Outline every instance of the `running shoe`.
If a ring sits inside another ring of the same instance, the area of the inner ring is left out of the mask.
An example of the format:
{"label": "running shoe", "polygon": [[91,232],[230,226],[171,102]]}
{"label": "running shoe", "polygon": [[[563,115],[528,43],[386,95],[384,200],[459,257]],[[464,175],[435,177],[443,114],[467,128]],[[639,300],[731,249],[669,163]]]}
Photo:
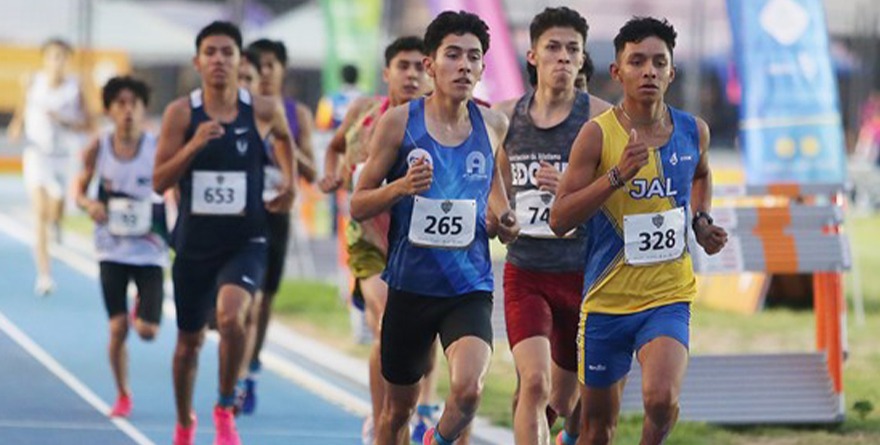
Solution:
{"label": "running shoe", "polygon": [[362,445],[374,445],[375,441],[375,427],[372,415],[369,415],[364,421],[361,433]]}
{"label": "running shoe", "polygon": [[433,439],[435,428],[436,427],[432,427],[425,431],[425,432],[422,438],[422,444],[425,445],[432,445],[433,443]]}
{"label": "running shoe", "polygon": [[233,410],[229,408],[224,408],[218,405],[214,409],[213,417],[215,426],[215,436],[214,445],[241,445],[241,441],[236,428]]}
{"label": "running shoe", "polygon": [[565,439],[565,435],[564,437],[565,430],[560,430],[556,437],[555,444],[556,445],[573,445],[577,442],[575,438],[573,442],[567,442]]}
{"label": "running shoe", "polygon": [[54,291],[55,287],[55,283],[51,276],[47,275],[38,275],[35,284],[34,289],[35,295],[42,297],[47,296]]}
{"label": "running shoe", "polygon": [[173,440],[173,445],[195,445],[195,436],[197,425],[197,418],[194,412],[190,414],[191,419],[191,423],[189,427],[184,427],[176,423]]}
{"label": "running shoe", "polygon": [[131,413],[133,405],[132,400],[130,395],[122,395],[117,398],[115,403],[110,412],[110,417],[128,417]]}
{"label": "running shoe", "polygon": [[411,424],[411,438],[412,442],[419,443],[428,429],[435,426],[439,420],[440,409],[439,405],[419,405],[413,417]]}
{"label": "running shoe", "polygon": [[256,380],[253,376],[249,375],[244,380],[241,408],[241,412],[246,415],[251,415],[255,411],[257,400],[255,391],[256,387]]}

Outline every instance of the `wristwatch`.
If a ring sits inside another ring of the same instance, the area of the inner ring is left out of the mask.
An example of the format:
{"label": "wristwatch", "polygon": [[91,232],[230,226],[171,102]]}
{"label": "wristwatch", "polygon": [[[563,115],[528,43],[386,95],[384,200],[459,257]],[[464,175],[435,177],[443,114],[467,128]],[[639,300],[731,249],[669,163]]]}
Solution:
{"label": "wristwatch", "polygon": [[706,219],[708,225],[712,225],[714,222],[713,218],[707,213],[701,211],[697,211],[694,215],[692,222],[692,228],[696,234],[697,228],[697,222],[702,218]]}

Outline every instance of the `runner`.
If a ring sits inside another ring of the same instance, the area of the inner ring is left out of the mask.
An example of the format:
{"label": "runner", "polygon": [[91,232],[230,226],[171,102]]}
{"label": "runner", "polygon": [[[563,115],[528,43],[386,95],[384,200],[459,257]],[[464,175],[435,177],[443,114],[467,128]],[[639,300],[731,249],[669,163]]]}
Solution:
{"label": "runner", "polygon": [[692,261],[686,245],[687,230],[693,230],[697,241],[709,255],[719,252],[728,236],[709,216],[711,197],[711,174],[708,161],[709,131],[705,121],[666,105],[664,95],[675,76],[673,57],[676,33],[670,23],[647,17],[627,21],[615,39],[616,60],[611,67],[611,76],[623,85],[624,101],[584,126],[573,145],[569,165],[562,178],[550,217],[550,226],[559,236],[587,222],[589,240],[578,336],[579,374],[584,424],[579,444],[610,444],[619,414],[623,386],[635,351],[642,370],[642,394],[645,412],[641,444],[660,444],[665,440],[678,418],[680,389],[688,361],[690,306],[696,292]]}
{"label": "runner", "polygon": [[577,404],[577,360],[575,344],[586,249],[586,233],[581,228],[557,238],[549,228],[547,221],[561,170],[567,166],[572,143],[583,124],[610,108],[609,104],[575,88],[575,80],[585,62],[584,47],[588,29],[587,21],[577,12],[566,7],[548,8],[533,18],[530,26],[531,48],[527,54],[528,65],[535,70],[536,89],[526,94],[504,112],[510,119],[510,125],[498,163],[522,226],[520,237],[509,245],[504,273],[505,316],[508,338],[518,374],[517,402],[514,411],[515,443],[532,445],[549,444],[551,428],[557,413],[566,419],[565,427],[558,435],[556,443],[573,445],[578,437],[579,427]]}
{"label": "runner", "polygon": [[242,52],[241,62],[238,71],[238,75],[239,87],[244,88],[253,94],[260,94],[259,87],[261,82],[260,69],[259,71],[260,63],[259,56],[252,51],[248,50]]}
{"label": "runner", "polygon": [[54,233],[54,242],[61,242],[61,226],[71,164],[71,154],[86,141],[78,139],[93,128],[92,118],[87,109],[79,79],[67,73],[67,63],[74,50],[65,40],[51,39],[42,46],[42,69],[24,82],[24,96],[16,109],[8,128],[8,136],[11,142],[18,142],[23,136],[26,146],[22,157],[24,182],[29,195],[34,216],[35,241],[34,249],[37,272],[34,289],[35,295],[46,296],[54,290],[55,284],[51,276],[49,250],[49,236],[50,228]]}
{"label": "runner", "polygon": [[[164,113],[154,173],[154,186],[159,193],[176,186],[180,189],[180,213],[175,229],[174,240],[176,255],[172,268],[179,333],[174,358],[173,374],[178,423],[174,435],[174,445],[193,444],[197,422],[191,406],[199,351],[204,340],[205,324],[211,309],[215,307],[219,337],[219,393],[213,416],[216,430],[215,445],[240,444],[233,415],[234,391],[245,344],[244,321],[247,308],[262,282],[266,263],[266,210],[283,211],[290,208],[294,195],[293,145],[281,103],[262,96],[254,96],[239,87],[237,78],[241,48],[241,34],[236,26],[227,22],[214,22],[201,30],[196,39],[197,54],[193,63],[203,79],[201,88],[169,104]],[[263,197],[265,152],[263,134],[274,136],[273,149],[283,178],[277,190],[277,197],[264,207]]]}
{"label": "runner", "polygon": [[[139,336],[148,342],[157,336],[162,313],[163,293],[163,269],[168,263],[167,233],[163,199],[152,190],[152,179],[156,148],[156,137],[143,129],[146,108],[149,100],[149,88],[142,81],[129,77],[113,77],[102,90],[104,110],[113,122],[113,130],[92,141],[83,152],[83,168],[78,177],[75,189],[77,205],[95,222],[95,245],[100,268],[100,277],[105,305],[110,322],[109,358],[117,390],[117,399],[110,413],[114,417],[129,417],[133,404],[128,378],[128,354],[125,342],[129,328],[127,290],[130,280],[135,282],[138,294],[131,320]],[[98,177],[98,190],[96,199],[88,197],[88,189],[94,177]]]}
{"label": "runner", "polygon": [[[385,49],[385,66],[382,79],[388,84],[388,97],[382,98],[363,97],[352,105],[329,145],[324,167],[325,175],[319,184],[324,193],[334,193],[340,186],[357,182],[352,178],[361,171],[367,158],[366,148],[376,121],[390,107],[396,107],[422,95],[427,79],[423,64],[425,53],[423,41],[417,37],[400,37]],[[365,421],[362,433],[364,444],[373,444],[374,420],[380,418],[385,393],[380,360],[381,319],[386,305],[388,289],[381,276],[387,261],[389,213],[384,212],[363,222],[350,221],[346,230],[348,265],[366,302],[366,321],[373,333],[374,340],[370,354],[370,388],[372,403],[372,414]],[[435,424],[440,409],[436,402],[436,375],[433,371],[435,352],[422,382],[412,435],[415,441],[420,441],[426,430]]]}
{"label": "runner", "polygon": [[[297,148],[295,154],[299,176],[311,183],[315,180],[314,158],[312,140],[313,117],[307,107],[290,97],[283,97],[283,85],[286,72],[287,54],[286,47],[282,42],[265,39],[259,39],[248,46],[246,53],[257,55],[260,78],[259,93],[280,100],[284,105],[288,127]],[[256,407],[256,384],[261,366],[259,358],[265,339],[266,331],[270,320],[272,303],[281,283],[287,254],[291,220],[291,211],[275,212],[270,211],[267,215],[269,241],[268,260],[262,288],[256,299],[256,330],[252,351],[246,356],[247,374],[241,384],[240,410],[245,414],[252,414]],[[267,191],[264,197],[269,199],[281,176],[277,163],[271,151],[272,142],[270,139],[267,143],[269,162],[265,169]]]}
{"label": "runner", "polygon": [[427,28],[425,39],[427,72],[434,80],[434,94],[388,110],[378,123],[369,145],[370,155],[352,198],[352,218],[361,222],[390,209],[389,256],[383,278],[388,284],[388,299],[382,322],[381,366],[386,385],[386,400],[377,430],[377,444],[409,444],[407,423],[413,412],[434,339],[439,334],[450,368],[450,393],[439,423],[424,434],[424,444],[452,444],[469,425],[478,406],[492,348],[491,316],[493,283],[486,220],[487,207],[502,218],[497,232],[504,242],[513,240],[520,229],[505,197],[504,185],[496,173],[493,150],[499,146],[506,130],[506,120],[500,113],[479,107],[470,99],[474,85],[480,80],[484,67],[483,56],[489,45],[488,26],[475,14],[446,11],[435,18]]}

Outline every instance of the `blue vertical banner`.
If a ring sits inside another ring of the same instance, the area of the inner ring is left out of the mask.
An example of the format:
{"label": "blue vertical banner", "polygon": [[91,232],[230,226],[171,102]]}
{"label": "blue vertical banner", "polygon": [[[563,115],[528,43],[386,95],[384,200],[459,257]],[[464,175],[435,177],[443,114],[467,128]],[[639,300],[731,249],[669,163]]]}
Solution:
{"label": "blue vertical banner", "polygon": [[760,185],[786,183],[843,183],[846,175],[845,150],[836,81],[832,67],[823,8],[820,0],[728,0],[727,4],[733,37],[737,68],[742,87],[742,101],[740,111],[740,144],[744,157],[748,185]]}

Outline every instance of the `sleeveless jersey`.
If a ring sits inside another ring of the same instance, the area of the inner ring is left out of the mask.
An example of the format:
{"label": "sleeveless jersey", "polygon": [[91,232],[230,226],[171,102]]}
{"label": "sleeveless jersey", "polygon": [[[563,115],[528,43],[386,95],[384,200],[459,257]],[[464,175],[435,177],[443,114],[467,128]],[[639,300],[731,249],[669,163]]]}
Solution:
{"label": "sleeveless jersey", "polygon": [[[395,162],[386,179],[390,183],[406,174],[409,164],[419,158],[426,158],[433,166],[433,180],[429,190],[418,196],[408,196],[401,199],[391,208],[388,263],[382,277],[391,288],[433,297],[452,297],[476,291],[492,292],[493,280],[485,221],[488,197],[495,168],[491,144],[480,109],[470,100],[467,105],[472,130],[467,139],[456,147],[443,147],[427,133],[424,115],[424,98],[409,101],[409,115],[405,134]],[[454,249],[421,246],[413,243],[413,237],[425,238],[437,233],[451,235],[462,230],[468,231],[467,224],[472,224],[473,238],[468,245]],[[438,203],[433,215],[434,225],[426,218],[422,219],[421,205],[430,202]],[[449,219],[459,211],[465,214],[459,221],[465,228]]]}
{"label": "sleeveless jersey", "polygon": [[529,109],[534,97],[534,92],[527,93],[516,104],[504,145],[511,166],[512,186],[508,193],[512,196],[511,206],[516,210],[519,222],[523,230],[515,241],[508,245],[507,261],[520,268],[531,270],[562,272],[569,271],[583,271],[585,261],[586,235],[583,227],[577,228],[574,233],[564,238],[555,237],[549,230],[549,214],[553,199],[552,193],[538,191],[535,174],[540,168],[540,161],[545,161],[555,166],[557,170],[564,171],[568,163],[572,144],[582,126],[590,118],[590,95],[578,91],[571,112],[565,120],[550,128],[537,128],[529,115]]}
{"label": "sleeveless jersey", "polygon": [[113,134],[107,134],[100,138],[95,168],[95,175],[98,181],[98,200],[105,204],[109,222],[95,225],[94,237],[98,260],[133,265],[149,265],[166,266],[168,261],[167,238],[164,201],[161,196],[153,192],[152,179],[155,164],[156,136],[144,132],[139,143],[137,152],[132,159],[125,160],[118,158],[112,149]]}
{"label": "sleeveless jersey", "polygon": [[[173,237],[177,254],[190,258],[209,257],[236,250],[249,241],[258,240],[266,241],[266,212],[263,200],[264,172],[263,168],[266,161],[264,141],[258,131],[252,106],[251,95],[247,90],[239,89],[238,98],[238,114],[232,123],[223,123],[224,133],[222,137],[209,141],[193,159],[180,181],[180,198],[179,215]],[[191,117],[185,140],[190,140],[201,123],[210,120],[204,109],[201,89],[197,89],[190,94]]]}
{"label": "sleeveless jersey", "polygon": [[77,149],[79,142],[75,133],[52,121],[48,113],[55,113],[61,118],[73,120],[81,119],[80,94],[79,83],[75,77],[68,76],[57,87],[52,87],[47,76],[40,71],[34,75],[26,93],[26,102],[24,110],[24,134],[27,142],[30,147],[48,155],[68,155],[72,149]]}
{"label": "sleeveless jersey", "polygon": [[[355,125],[345,134],[346,144],[343,168],[348,170],[352,176],[345,178],[346,188],[353,189],[356,184],[359,174],[367,158],[367,145],[375,127],[375,123],[386,112],[390,105],[390,100],[386,97],[376,99],[376,103],[364,111],[357,119]],[[362,242],[366,242],[379,249],[383,254],[387,255],[388,245],[388,233],[390,216],[388,212],[384,212],[360,223],[350,219],[346,231],[346,239],[349,246]]]}
{"label": "sleeveless jersey", "polygon": [[[616,190],[588,222],[588,247],[585,274],[585,296],[582,311],[618,314],[638,312],[654,307],[680,302],[691,302],[696,294],[696,285],[691,256],[682,242],[690,228],[689,205],[693,176],[700,159],[699,136],[695,118],[686,113],[668,106],[673,129],[668,142],[662,147],[650,149],[649,163],[621,189]],[[598,179],[619,162],[630,137],[611,109],[594,119],[604,133],[601,157],[596,173]],[[680,256],[649,264],[633,265],[631,260],[625,260],[629,254],[625,245],[628,230],[640,238],[633,238],[633,256],[661,251],[670,245],[684,249]],[[666,227],[667,221],[680,219],[682,215],[669,215],[683,210],[683,221],[671,228]],[[672,238],[663,233],[682,233]],[[640,218],[645,222],[639,226],[634,222]],[[654,231],[653,225],[661,230]]]}

